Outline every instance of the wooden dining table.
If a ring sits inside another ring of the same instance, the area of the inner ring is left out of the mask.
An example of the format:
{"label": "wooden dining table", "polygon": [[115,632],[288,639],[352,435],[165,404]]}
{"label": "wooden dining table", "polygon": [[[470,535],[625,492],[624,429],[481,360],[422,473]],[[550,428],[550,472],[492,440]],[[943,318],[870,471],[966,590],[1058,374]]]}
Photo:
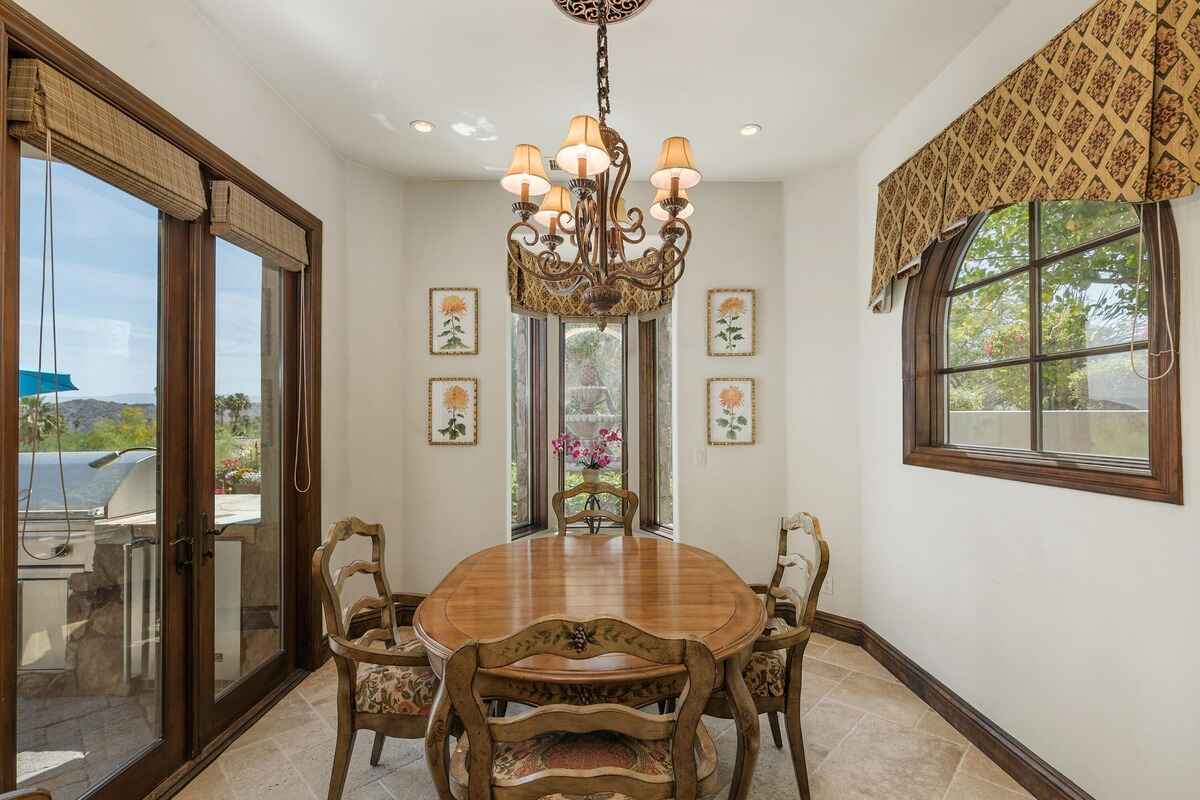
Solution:
{"label": "wooden dining table", "polygon": [[[515,634],[543,617],[593,618],[616,616],[662,638],[695,637],[705,642],[721,665],[722,685],[734,708],[738,748],[729,795],[730,800],[746,799],[759,748],[759,719],[742,674],[753,644],[766,625],[765,605],[722,559],[702,549],[653,538],[591,535],[528,539],[483,550],[461,561],[418,607],[412,625],[439,677],[450,655],[466,642],[496,639]],[[510,699],[534,705],[574,698],[580,702],[600,702],[620,696],[633,705],[678,693],[684,678],[679,667],[662,667],[620,653],[577,661],[554,656],[537,656],[493,672],[490,699]],[[440,691],[429,720],[426,751],[439,791],[445,790],[442,768],[451,722],[450,703]]]}

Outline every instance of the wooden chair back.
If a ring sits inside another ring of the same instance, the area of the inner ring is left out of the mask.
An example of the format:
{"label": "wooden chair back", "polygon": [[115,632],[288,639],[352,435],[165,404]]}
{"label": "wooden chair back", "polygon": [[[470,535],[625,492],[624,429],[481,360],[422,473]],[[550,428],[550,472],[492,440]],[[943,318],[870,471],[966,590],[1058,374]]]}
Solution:
{"label": "wooden chair back", "polygon": [[[812,627],[815,617],[819,593],[829,568],[829,547],[822,534],[819,520],[815,516],[802,512],[780,520],[777,562],[765,598],[768,621],[775,618],[777,602],[781,599],[791,603],[795,609],[797,626]],[[804,592],[784,583],[785,575],[789,569],[803,567]]]}
{"label": "wooden chair back", "polygon": [[[569,775],[560,769],[521,784],[519,796],[531,798],[559,794],[582,796],[613,792],[631,797],[657,795],[683,800],[695,800],[698,789],[695,749],[698,725],[717,679],[717,663],[705,643],[692,639],[661,639],[617,618],[582,620],[548,617],[509,637],[487,642],[469,642],[457,650],[446,664],[443,683],[454,710],[463,725],[470,744],[468,800],[493,800],[493,762],[496,742],[521,742],[549,732],[585,733],[607,730],[646,740],[670,740],[673,768],[673,794],[666,792],[660,778],[657,782],[631,771],[614,769],[608,774]],[[683,665],[688,681],[674,713],[653,715],[621,704],[545,705],[515,717],[491,717],[480,691],[479,671],[499,669],[533,656],[551,654],[576,661],[614,653],[629,654],[658,665]]]}
{"label": "wooden chair back", "polygon": [[[639,504],[639,499],[636,493],[609,483],[585,483],[555,494],[551,500],[558,524],[558,535],[566,535],[568,526],[580,522],[589,523],[589,529],[598,528],[594,523],[602,523],[606,521],[622,525],[624,535],[633,536],[633,524]],[[566,515],[565,508],[566,500],[582,494],[612,496],[620,500],[624,511],[621,516],[603,508],[585,509],[575,514]]]}
{"label": "wooden chair back", "polygon": [[[384,530],[380,524],[369,524],[354,516],[335,522],[330,528],[324,543],[315,550],[313,558],[313,578],[320,588],[326,625],[329,632],[347,640],[352,619],[360,612],[370,609],[379,609],[381,626],[367,630],[355,643],[368,647],[373,642],[395,643],[399,639],[391,591],[384,568]],[[361,536],[370,542],[371,554],[368,560],[357,559],[349,561],[334,572],[331,566],[335,550],[343,543]],[[347,580],[358,573],[373,576],[375,595],[365,594],[350,602],[346,602],[345,591]]]}

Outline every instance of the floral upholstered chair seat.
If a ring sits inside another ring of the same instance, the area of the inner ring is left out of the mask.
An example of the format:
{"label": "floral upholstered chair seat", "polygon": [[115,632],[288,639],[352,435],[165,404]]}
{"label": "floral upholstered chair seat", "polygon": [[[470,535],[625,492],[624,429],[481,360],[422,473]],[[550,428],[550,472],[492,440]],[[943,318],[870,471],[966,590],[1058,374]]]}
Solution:
{"label": "floral upholstered chair seat", "polygon": [[[398,714],[428,716],[439,686],[439,679],[430,667],[403,667],[364,664],[358,677],[355,702],[356,711],[367,713]],[[398,627],[398,642],[388,650],[411,655],[425,655],[424,647],[416,638],[412,627]]]}
{"label": "floral upholstered chair seat", "polygon": [[[499,787],[519,785],[531,777],[550,770],[581,771],[631,771],[648,777],[670,779],[673,773],[670,740],[643,740],[613,732],[602,731],[582,734],[562,733],[546,734],[515,743],[496,742],[493,765],[494,785]],[[697,777],[703,795],[716,788],[716,752],[711,736],[702,722],[698,727],[696,741]],[[469,755],[469,740],[463,736],[451,760],[451,786],[456,797],[465,798],[468,780],[467,763]],[[607,794],[588,796],[595,800],[602,798],[621,799],[623,795]],[[565,800],[568,795],[549,795],[552,800]]]}
{"label": "floral upholstered chair seat", "polygon": [[[755,651],[743,672],[743,677],[752,697],[781,697],[785,694],[786,684],[787,650],[774,650],[772,651]],[[764,633],[769,634],[786,632],[793,629],[783,619],[776,617],[769,622]]]}

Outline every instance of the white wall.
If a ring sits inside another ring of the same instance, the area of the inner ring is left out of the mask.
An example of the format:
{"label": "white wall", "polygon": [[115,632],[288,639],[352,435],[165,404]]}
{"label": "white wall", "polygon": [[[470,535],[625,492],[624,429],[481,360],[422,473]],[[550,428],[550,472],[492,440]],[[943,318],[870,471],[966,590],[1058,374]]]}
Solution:
{"label": "white wall", "polygon": [[790,512],[805,510],[819,517],[830,548],[830,571],[820,598],[820,608],[856,619],[861,619],[861,559],[858,426],[846,422],[858,405],[858,331],[854,311],[859,307],[856,278],[856,208],[854,194],[845,190],[857,180],[853,163],[835,165],[784,181],[784,208],[785,286],[787,357],[786,422],[787,426],[787,506]]}
{"label": "white wall", "polygon": [[1016,0],[870,143],[858,161],[858,248],[853,303],[845,312],[857,314],[860,342],[858,415],[842,422],[859,430],[862,477],[862,619],[1099,800],[1194,798],[1200,777],[1200,644],[1194,634],[1200,622],[1200,510],[1200,471],[1193,462],[1200,451],[1200,382],[1186,355],[1200,350],[1200,272],[1200,201],[1174,203],[1181,238],[1184,455],[1188,505],[1180,507],[906,466],[901,464],[901,286],[894,313],[875,316],[864,311],[872,255],[876,183],[1081,11],[1081,0]]}
{"label": "white wall", "polygon": [[345,379],[345,343],[340,322],[346,317],[342,160],[263,80],[187,0],[106,0],[102,2],[67,2],[63,0],[22,0],[21,6],[324,221],[323,278],[323,390],[322,394],[323,518],[326,523],[345,512],[345,409],[341,396]]}

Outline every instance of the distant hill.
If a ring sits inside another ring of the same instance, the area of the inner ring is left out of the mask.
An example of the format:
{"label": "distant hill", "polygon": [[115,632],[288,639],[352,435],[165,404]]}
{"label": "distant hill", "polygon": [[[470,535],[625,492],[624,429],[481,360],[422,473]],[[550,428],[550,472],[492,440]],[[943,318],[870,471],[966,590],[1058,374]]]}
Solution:
{"label": "distant hill", "polygon": [[99,420],[118,420],[126,408],[139,408],[147,419],[152,420],[156,418],[156,406],[151,403],[124,403],[93,399],[61,400],[59,406],[67,431],[90,432]]}

